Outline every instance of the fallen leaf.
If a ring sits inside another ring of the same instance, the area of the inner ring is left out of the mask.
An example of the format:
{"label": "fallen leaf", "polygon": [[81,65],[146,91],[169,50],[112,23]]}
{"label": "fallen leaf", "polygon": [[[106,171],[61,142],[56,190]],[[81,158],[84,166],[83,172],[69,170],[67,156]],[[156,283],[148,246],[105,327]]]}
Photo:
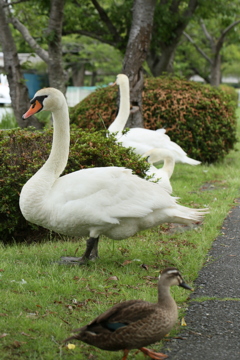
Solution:
{"label": "fallen leaf", "polygon": [[33,337],[30,335],[24,332],[20,332],[22,333],[20,334],[31,338],[31,339],[35,339],[37,338]]}
{"label": "fallen leaf", "polygon": [[142,264],[139,266],[146,270],[148,270],[148,265],[144,264]]}
{"label": "fallen leaf", "polygon": [[0,334],[0,338],[6,337],[8,334],[4,333],[2,334]]}
{"label": "fallen leaf", "polygon": [[118,281],[119,280],[117,276],[112,276],[107,279],[104,281]]}
{"label": "fallen leaf", "polygon": [[68,350],[74,350],[76,346],[77,345],[71,344],[67,344],[66,347]]}
{"label": "fallen leaf", "polygon": [[76,249],[74,253],[74,255],[76,255],[79,249],[79,247],[77,248]]}
{"label": "fallen leaf", "polygon": [[133,262],[129,260],[125,260],[122,265],[124,266],[129,264]]}
{"label": "fallen leaf", "polygon": [[16,348],[19,348],[20,347],[24,344],[26,344],[26,342],[21,342],[16,340],[13,342],[13,346]]}
{"label": "fallen leaf", "polygon": [[39,313],[37,312],[33,313],[29,313],[25,316],[28,318],[31,317],[29,318],[34,317],[35,317],[39,315]]}
{"label": "fallen leaf", "polygon": [[187,326],[186,322],[185,321],[184,316],[181,320],[181,326]]}

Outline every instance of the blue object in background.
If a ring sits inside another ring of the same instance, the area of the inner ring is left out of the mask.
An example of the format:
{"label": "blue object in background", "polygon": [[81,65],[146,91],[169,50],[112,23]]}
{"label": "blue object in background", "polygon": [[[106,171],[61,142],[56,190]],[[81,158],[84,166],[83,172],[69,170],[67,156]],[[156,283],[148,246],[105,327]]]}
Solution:
{"label": "blue object in background", "polygon": [[28,89],[29,98],[32,99],[37,91],[42,88],[45,87],[49,86],[48,75],[46,74],[39,74],[29,73],[25,73],[23,74],[25,81],[26,79],[26,85]]}

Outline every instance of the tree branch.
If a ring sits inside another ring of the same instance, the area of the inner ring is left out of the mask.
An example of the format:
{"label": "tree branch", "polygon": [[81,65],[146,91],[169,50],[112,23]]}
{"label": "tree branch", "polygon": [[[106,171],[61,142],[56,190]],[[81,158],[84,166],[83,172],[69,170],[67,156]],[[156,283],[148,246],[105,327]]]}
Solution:
{"label": "tree branch", "polygon": [[91,38],[99,41],[103,43],[108,44],[112,46],[113,46],[116,44],[112,41],[105,40],[101,35],[99,35],[95,34],[95,33],[84,30],[76,30],[72,31],[63,31],[62,35],[68,35],[75,34],[84,35]]}
{"label": "tree branch", "polygon": [[184,17],[187,17],[192,16],[192,15],[196,9],[196,8],[199,4],[199,0],[190,0],[190,1],[188,5],[188,6],[184,12]]}
{"label": "tree branch", "polygon": [[184,36],[187,38],[189,42],[191,42],[198,52],[212,65],[213,63],[212,61],[205,53],[194,41],[191,37],[190,35],[189,35],[185,32],[183,32]]}
{"label": "tree branch", "polygon": [[193,66],[191,66],[191,68],[195,74],[199,75],[201,77],[205,80],[205,82],[209,84],[210,83],[210,79],[209,76],[208,76],[204,74],[195,67]]}
{"label": "tree branch", "polygon": [[219,52],[221,48],[225,37],[230,30],[235,26],[240,23],[240,20],[237,20],[231,24],[226,28],[222,31],[222,33],[217,42],[216,47],[216,51]]}
{"label": "tree branch", "polygon": [[205,24],[201,18],[200,22],[202,29],[205,35],[205,36],[209,42],[210,44],[211,49],[214,51],[215,47],[214,39],[213,38],[208,31]]}
{"label": "tree branch", "polygon": [[17,0],[19,1],[14,1],[6,3],[3,5],[3,9],[5,7],[13,6],[13,5],[25,2],[28,2],[30,0]]}
{"label": "tree branch", "polygon": [[9,20],[13,25],[22,35],[25,40],[41,59],[47,63],[48,63],[49,59],[48,52],[41,48],[34,39],[31,35],[28,30],[17,18],[11,17],[10,16]]}
{"label": "tree branch", "polygon": [[105,11],[100,5],[97,0],[91,0],[92,3],[98,12],[101,20],[104,22],[107,27],[109,31],[113,36],[115,44],[116,43],[121,43],[122,39],[117,30],[110,19]]}

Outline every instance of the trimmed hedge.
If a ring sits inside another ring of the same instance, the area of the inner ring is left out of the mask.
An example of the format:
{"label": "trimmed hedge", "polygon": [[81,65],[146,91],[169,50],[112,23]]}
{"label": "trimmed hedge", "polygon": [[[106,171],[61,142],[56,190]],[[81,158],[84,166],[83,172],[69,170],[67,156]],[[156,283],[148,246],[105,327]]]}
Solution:
{"label": "trimmed hedge", "polygon": [[[24,219],[20,211],[19,204],[19,195],[22,187],[29,178],[41,167],[48,157],[51,148],[52,140],[52,129],[43,132],[28,130],[13,129],[8,131],[0,131],[0,156],[1,160],[0,177],[1,181],[0,194],[0,240],[6,243],[13,240],[18,241],[35,241],[40,239],[49,232],[49,231],[28,222]],[[97,132],[93,130],[86,132],[73,126],[71,129],[71,141],[69,159],[67,166],[63,174],[65,174],[85,168],[90,167],[120,166],[131,168],[138,176],[145,177],[145,172],[150,166],[138,156],[133,153],[131,149],[126,149],[115,143],[115,140],[113,136],[106,137],[106,131]]]}
{"label": "trimmed hedge", "polygon": [[[213,163],[222,160],[225,155],[232,149],[237,141],[236,134],[236,102],[232,100],[232,96],[222,90],[206,85],[173,77],[174,78],[162,77],[158,78],[145,79],[143,92],[143,105],[144,127],[153,130],[164,127],[172,141],[176,142],[187,152],[188,156],[206,163]],[[118,91],[117,87],[107,87],[98,90],[90,95],[70,110],[71,122],[76,124],[79,128],[88,128],[90,129],[94,127],[98,130],[109,127],[116,117],[116,107]]]}

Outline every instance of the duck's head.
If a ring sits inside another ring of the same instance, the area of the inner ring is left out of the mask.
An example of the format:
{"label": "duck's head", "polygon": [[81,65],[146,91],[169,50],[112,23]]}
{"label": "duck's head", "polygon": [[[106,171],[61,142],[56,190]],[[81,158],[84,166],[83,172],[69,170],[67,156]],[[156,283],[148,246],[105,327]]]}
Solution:
{"label": "duck's head", "polygon": [[160,273],[159,280],[163,285],[171,287],[169,286],[172,286],[177,285],[189,290],[194,290],[186,284],[183,279],[178,269],[173,267],[170,267],[165,269]]}
{"label": "duck's head", "polygon": [[30,101],[31,105],[29,109],[22,117],[25,119],[43,110],[52,111],[57,110],[61,108],[64,101],[66,101],[64,96],[61,91],[58,90],[54,88],[44,88],[37,91],[34,96],[32,100]]}

